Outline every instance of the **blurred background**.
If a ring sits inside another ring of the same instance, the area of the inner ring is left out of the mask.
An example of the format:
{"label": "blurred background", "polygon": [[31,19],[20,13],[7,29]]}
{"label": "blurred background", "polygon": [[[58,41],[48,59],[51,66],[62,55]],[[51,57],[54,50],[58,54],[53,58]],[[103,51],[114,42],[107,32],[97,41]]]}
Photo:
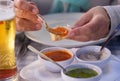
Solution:
{"label": "blurred background", "polygon": [[120,0],[32,0],[30,1],[34,1],[38,7],[40,12],[40,14],[44,15],[47,14],[54,13],[69,12],[84,12],[88,10],[93,7],[98,6],[114,5],[116,5],[120,4]]}

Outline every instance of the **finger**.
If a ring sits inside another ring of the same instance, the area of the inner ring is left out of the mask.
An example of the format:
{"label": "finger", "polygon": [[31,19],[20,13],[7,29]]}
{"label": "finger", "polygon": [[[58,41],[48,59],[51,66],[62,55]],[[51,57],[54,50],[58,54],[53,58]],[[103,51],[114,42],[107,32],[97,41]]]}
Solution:
{"label": "finger", "polygon": [[92,39],[91,36],[91,30],[90,32],[89,28],[80,27],[78,28],[72,29],[69,33],[67,37],[69,39],[79,40],[84,41],[82,40],[87,41]]}
{"label": "finger", "polygon": [[17,31],[30,31],[37,30],[41,29],[42,25],[43,24],[34,23],[25,19],[16,17],[16,23]]}
{"label": "finger", "polygon": [[97,39],[103,37],[107,34],[108,34],[109,29],[105,28],[106,27],[110,25],[106,25],[108,24],[104,21],[103,22],[103,17],[100,15],[95,15],[94,18],[92,18],[90,22],[83,26],[90,29],[89,30],[91,33],[91,38],[92,40]]}
{"label": "finger", "polygon": [[15,7],[16,17],[23,18],[27,19],[35,23],[43,23],[43,21],[40,17],[39,19],[38,16],[34,14],[30,13],[28,12],[30,11],[24,11],[20,9],[16,8]]}
{"label": "finger", "polygon": [[79,20],[75,23],[73,28],[79,27],[84,25],[88,23],[92,18],[92,15],[89,13],[85,13],[85,14],[81,16]]}
{"label": "finger", "polygon": [[76,36],[83,35],[90,36],[91,32],[91,31],[88,27],[84,26],[76,28],[75,28],[70,31],[71,36]]}
{"label": "finger", "polygon": [[[97,17],[95,17],[90,20],[92,21],[90,21],[86,24],[80,27],[79,27],[72,29],[72,30],[68,36],[68,38],[70,38],[78,40],[87,40],[85,41],[91,40],[95,40],[96,38],[99,39],[96,37],[99,32],[98,32],[101,27],[98,27],[99,24],[95,24],[99,21],[96,21],[100,19]],[[99,36],[99,35],[98,34],[98,36]],[[81,36],[82,36],[82,37],[81,38]],[[82,38],[84,39],[81,39]]]}
{"label": "finger", "polygon": [[40,13],[39,12],[38,8],[34,5],[30,3],[25,0],[14,0],[15,7],[21,9],[22,10],[29,11],[34,14]]}
{"label": "finger", "polygon": [[68,39],[77,41],[81,42],[79,41],[83,42],[86,42],[91,40],[86,36],[76,36],[74,37],[66,37],[66,39]]}
{"label": "finger", "polygon": [[[75,35],[71,36],[74,37],[76,36],[81,37],[79,36],[84,35],[90,40],[95,40],[105,37],[107,33],[105,32],[108,32],[108,29],[104,29],[105,25],[104,27],[105,24],[104,21],[102,22],[101,19],[101,15],[95,15],[97,16],[93,16],[95,17],[91,19],[91,21],[83,26],[81,27],[83,28],[79,28],[74,31],[73,31]],[[100,21],[101,21],[101,23],[99,23]],[[76,32],[76,33],[75,34],[75,32]],[[81,33],[80,34],[80,32],[81,32]]]}
{"label": "finger", "polygon": [[82,27],[87,28],[85,29],[89,30],[90,33],[95,33],[96,32],[101,28],[99,24],[101,24],[98,22],[102,20],[98,20],[100,19],[96,16],[93,17],[95,18],[93,18],[87,23]]}

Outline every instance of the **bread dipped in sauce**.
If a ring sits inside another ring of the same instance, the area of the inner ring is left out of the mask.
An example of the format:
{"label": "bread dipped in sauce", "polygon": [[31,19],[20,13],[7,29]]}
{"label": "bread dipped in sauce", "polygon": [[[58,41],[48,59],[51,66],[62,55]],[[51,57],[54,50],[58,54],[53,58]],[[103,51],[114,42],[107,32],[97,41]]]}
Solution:
{"label": "bread dipped in sauce", "polygon": [[62,33],[57,35],[57,34],[50,33],[51,39],[53,41],[58,41],[64,39],[65,39],[65,38],[68,34],[70,30],[70,28],[66,26],[67,27],[63,26],[57,26],[54,28],[54,32],[55,31],[59,33],[59,32]]}

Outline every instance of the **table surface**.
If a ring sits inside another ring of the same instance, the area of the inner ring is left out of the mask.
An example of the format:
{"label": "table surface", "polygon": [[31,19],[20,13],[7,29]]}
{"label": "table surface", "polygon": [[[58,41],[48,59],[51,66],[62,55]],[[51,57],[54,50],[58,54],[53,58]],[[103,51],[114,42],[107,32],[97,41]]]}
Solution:
{"label": "table surface", "polygon": [[[18,73],[18,81],[26,81],[22,79],[19,75],[20,70],[25,66],[31,63],[36,60],[37,60],[37,55],[28,50],[24,55],[22,54],[21,53],[19,57],[17,57],[17,61]],[[107,44],[109,45],[105,46],[110,49],[113,55],[114,54],[119,54],[120,52],[120,41],[119,43],[120,39],[120,36],[118,36],[116,37],[110,41],[111,42]],[[30,44],[35,47],[39,50],[43,49],[47,47],[49,46],[47,46],[33,42],[32,40],[30,43]],[[99,45],[101,45],[100,43]]]}
{"label": "table surface", "polygon": [[[37,60],[37,54],[35,54],[32,52],[28,50],[24,55],[20,54],[23,55],[18,57],[20,58],[17,58],[17,62],[18,74],[18,81],[24,81],[19,75],[19,73],[22,68],[36,60]],[[44,45],[33,42],[30,43],[30,44],[35,47],[37,47],[38,50],[40,50],[46,47],[47,47],[49,46],[44,46]]]}

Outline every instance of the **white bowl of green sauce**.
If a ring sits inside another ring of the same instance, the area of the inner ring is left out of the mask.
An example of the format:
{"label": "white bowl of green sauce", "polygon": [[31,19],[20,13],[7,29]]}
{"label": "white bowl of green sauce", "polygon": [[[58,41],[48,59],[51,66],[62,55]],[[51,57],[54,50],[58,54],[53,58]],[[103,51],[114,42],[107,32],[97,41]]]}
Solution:
{"label": "white bowl of green sauce", "polygon": [[65,71],[61,70],[61,76],[64,81],[99,81],[100,80],[102,75],[102,71],[101,68],[95,65],[83,63],[80,64],[76,63],[78,64],[73,64],[66,67],[67,71]]}

